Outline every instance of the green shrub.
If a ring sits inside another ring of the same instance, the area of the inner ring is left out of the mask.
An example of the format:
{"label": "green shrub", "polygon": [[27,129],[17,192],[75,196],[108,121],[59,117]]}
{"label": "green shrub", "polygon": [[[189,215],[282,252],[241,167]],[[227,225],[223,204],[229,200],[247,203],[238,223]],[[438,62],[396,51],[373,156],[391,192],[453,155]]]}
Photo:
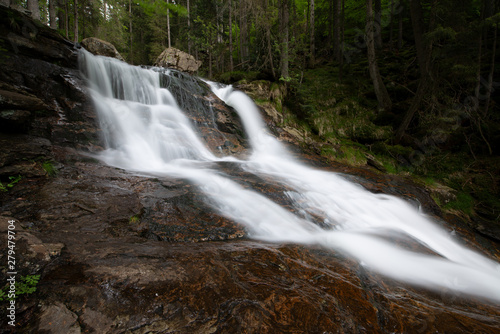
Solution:
{"label": "green shrub", "polygon": [[0,191],[5,192],[6,192],[22,179],[22,176],[20,175],[16,176],[10,176],[9,179],[9,183],[8,183],[4,185],[0,180]]}
{"label": "green shrub", "polygon": [[6,285],[3,289],[0,290],[0,301],[16,299],[18,296],[30,294],[34,293],[37,289],[37,285],[40,279],[40,275],[27,275],[22,277],[15,282],[15,294],[14,298],[9,298],[10,284]]}

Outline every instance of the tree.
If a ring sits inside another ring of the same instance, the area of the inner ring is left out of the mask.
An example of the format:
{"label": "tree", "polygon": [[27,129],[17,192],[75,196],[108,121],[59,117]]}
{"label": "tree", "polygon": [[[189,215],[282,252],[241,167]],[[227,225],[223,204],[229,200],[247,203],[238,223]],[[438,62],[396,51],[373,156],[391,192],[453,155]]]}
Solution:
{"label": "tree", "polygon": [[375,25],[372,4],[372,0],[367,0],[366,13],[367,24],[366,29],[366,39],[368,58],[369,71],[373,84],[375,92],[378,102],[380,108],[385,111],[390,111],[392,108],[392,102],[385,86],[380,75],[375,51],[374,30]]}
{"label": "tree", "polygon": [[[166,20],[167,18],[167,34],[168,44],[168,48],[171,48],[171,39],[170,22],[170,11],[168,6],[167,5]],[[169,2],[169,0],[166,0],[167,4],[168,5]]]}
{"label": "tree", "polygon": [[230,67],[229,69],[231,72],[234,71],[233,54],[233,33],[232,14],[232,2],[233,1],[229,0],[229,51]]}
{"label": "tree", "polygon": [[[424,98],[431,89],[433,85],[433,79],[431,73],[431,69],[432,41],[423,39],[426,31],[424,27],[424,19],[423,12],[420,0],[410,0],[410,4],[411,18],[417,56],[420,72],[420,79],[417,91],[410,107],[404,116],[402,121],[395,134],[395,141],[396,143],[400,142],[413,117],[420,106]],[[433,0],[431,8],[431,18],[429,24],[429,29],[434,26],[435,18],[435,7],[437,0]]]}
{"label": "tree", "polygon": [[49,0],[49,6],[48,10],[49,12],[49,17],[50,27],[53,29],[57,29],[57,0]]}
{"label": "tree", "polygon": [[74,8],[74,18],[73,16],[74,22],[74,42],[78,42],[79,38],[78,39],[79,31],[79,25],[78,20],[79,22],[78,13],[78,0],[74,0],[74,4],[73,2]]}
{"label": "tree", "polygon": [[382,28],[381,24],[382,16],[382,9],[381,0],[374,0],[375,11],[374,16],[374,23],[377,28],[375,32],[374,31],[375,39],[375,45],[376,49],[381,49],[382,47]]}
{"label": "tree", "polygon": [[309,21],[310,32],[309,30],[310,50],[310,57],[309,59],[310,63],[310,67],[314,67],[315,63],[315,14],[314,16],[315,9],[315,5],[314,0],[309,0],[310,4],[309,9],[310,16]]}
{"label": "tree", "polygon": [[334,42],[334,52],[335,58],[339,63],[343,57],[342,53],[341,36],[341,31],[342,27],[341,22],[342,4],[342,0],[334,0],[333,13],[333,26],[334,32],[333,30]]}
{"label": "tree", "polygon": [[281,52],[280,59],[280,64],[281,78],[286,80],[290,77],[289,74],[289,0],[280,0],[280,27],[281,41],[280,48]]}
{"label": "tree", "polygon": [[40,20],[40,12],[38,0],[27,0],[27,8],[31,13],[31,17],[35,20]]}

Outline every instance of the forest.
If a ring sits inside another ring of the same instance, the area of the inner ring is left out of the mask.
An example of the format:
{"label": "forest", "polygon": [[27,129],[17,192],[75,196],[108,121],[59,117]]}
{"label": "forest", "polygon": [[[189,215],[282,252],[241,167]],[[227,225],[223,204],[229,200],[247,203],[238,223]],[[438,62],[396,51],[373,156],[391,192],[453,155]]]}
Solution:
{"label": "forest", "polygon": [[283,101],[271,101],[283,115],[282,123],[296,128],[313,141],[315,150],[328,159],[360,166],[371,165],[383,172],[414,176],[427,187],[444,187],[451,197],[444,199],[437,195],[434,200],[444,208],[481,219],[498,222],[500,216],[499,189],[500,164],[498,158],[500,135],[499,91],[498,40],[500,1],[496,0],[368,0],[364,1],[342,0],[162,0],[56,0],[19,2],[2,0],[4,4],[25,6],[34,18],[59,31],[61,35],[76,42],[91,36],[111,42],[130,64],[151,65],[164,49],[171,46],[191,54],[204,63],[198,75],[226,83],[265,81],[285,88]]}

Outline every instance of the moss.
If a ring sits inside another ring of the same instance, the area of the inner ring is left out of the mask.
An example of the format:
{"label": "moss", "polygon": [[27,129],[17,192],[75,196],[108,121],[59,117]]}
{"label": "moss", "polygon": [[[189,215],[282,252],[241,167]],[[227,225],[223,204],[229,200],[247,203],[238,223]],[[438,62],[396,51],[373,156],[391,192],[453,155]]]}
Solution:
{"label": "moss", "polygon": [[470,216],[474,213],[474,199],[469,193],[462,191],[457,194],[457,199],[454,201],[452,201],[445,205],[445,209],[450,209],[457,210],[461,211]]}
{"label": "moss", "polygon": [[323,145],[321,149],[321,155],[331,160],[343,163],[352,166],[361,166],[366,165],[367,161],[366,157],[362,149],[354,145],[354,143],[350,143],[343,141],[341,146],[338,149],[331,145]]}
{"label": "moss", "polygon": [[42,167],[46,172],[48,176],[52,177],[56,175],[57,173],[57,169],[56,169],[51,161],[46,161],[42,163]]}
{"label": "moss", "polygon": [[129,218],[129,224],[134,225],[132,224],[136,224],[140,222],[140,218],[139,215],[135,215]]}

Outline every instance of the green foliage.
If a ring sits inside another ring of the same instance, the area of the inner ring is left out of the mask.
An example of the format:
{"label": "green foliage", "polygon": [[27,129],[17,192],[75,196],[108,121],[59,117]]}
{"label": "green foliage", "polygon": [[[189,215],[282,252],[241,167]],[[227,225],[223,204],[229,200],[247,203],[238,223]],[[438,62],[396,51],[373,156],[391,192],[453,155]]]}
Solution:
{"label": "green foliage", "polygon": [[446,27],[438,26],[437,28],[427,34],[426,37],[429,41],[435,42],[440,41],[440,42],[447,41],[451,41],[456,38],[457,33],[450,27]]}
{"label": "green foliage", "polygon": [[136,215],[135,215],[131,217],[130,216],[129,223],[132,224],[136,224],[140,222],[140,215],[138,214]]}
{"label": "green foliage", "polygon": [[233,71],[231,72],[227,72],[220,74],[217,78],[217,80],[223,83],[230,84],[244,80],[249,81],[257,80],[256,79],[258,75],[258,72],[252,71]]}
{"label": "green foliage", "polygon": [[55,168],[53,164],[54,163],[50,161],[46,161],[42,163],[42,167],[46,172],[48,176],[52,177],[56,175],[57,174],[57,170]]}
{"label": "green foliage", "polygon": [[21,277],[20,280],[16,280],[15,285],[15,294],[14,298],[9,298],[10,285],[8,284],[2,289],[0,291],[0,301],[16,299],[20,296],[34,293],[37,289],[38,284],[40,279],[40,275],[27,275]]}
{"label": "green foliage", "polygon": [[449,209],[457,210],[461,211],[468,215],[472,215],[474,212],[474,204],[475,202],[473,198],[469,193],[465,192],[462,191],[457,194],[457,199],[446,204],[444,208]]}
{"label": "green foliage", "polygon": [[22,176],[20,175],[16,176],[11,176],[7,179],[9,179],[9,182],[6,184],[4,185],[0,180],[0,191],[2,192],[6,192],[22,179]]}

